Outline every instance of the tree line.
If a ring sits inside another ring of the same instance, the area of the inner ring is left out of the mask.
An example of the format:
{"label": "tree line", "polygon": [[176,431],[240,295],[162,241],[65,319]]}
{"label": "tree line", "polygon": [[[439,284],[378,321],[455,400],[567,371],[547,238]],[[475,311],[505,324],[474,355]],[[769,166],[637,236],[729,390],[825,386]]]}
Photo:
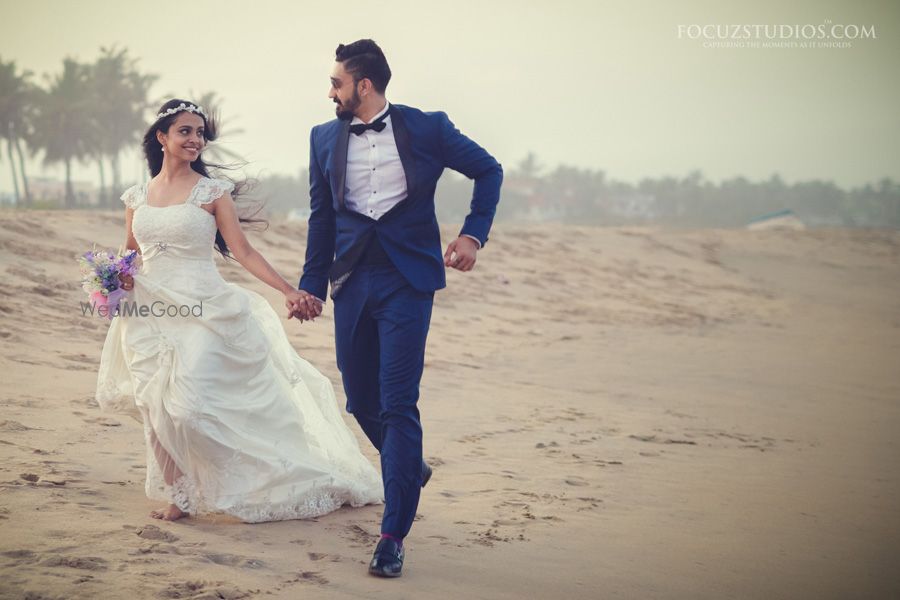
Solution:
{"label": "tree line", "polygon": [[[789,184],[776,174],[760,182],[737,176],[716,184],[705,179],[699,170],[682,177],[645,178],[634,184],[608,178],[605,171],[561,165],[547,170],[532,151],[521,161],[507,168],[497,220],[529,220],[614,225],[651,223],[705,227],[741,227],[759,216],[788,209],[810,226],[863,226],[900,227],[900,183],[888,178],[847,190],[829,181],[813,180]],[[5,142],[6,158],[10,171],[18,207],[34,207],[24,156],[42,155],[44,165],[63,164],[65,173],[64,208],[77,207],[71,172],[73,163],[95,164],[99,177],[99,208],[113,208],[122,189],[120,155],[140,143],[150,109],[168,99],[150,100],[150,89],[159,77],[142,71],[126,49],[102,48],[96,60],[86,64],[72,58],[63,59],[61,72],[43,76],[43,86],[36,83],[32,72],[19,70],[15,61],[4,61],[0,55],[0,141]],[[271,176],[259,181],[257,191],[274,216],[308,205],[308,186],[304,170],[296,176]],[[468,212],[472,182],[452,173],[440,180],[436,206],[439,218],[449,222],[461,222]],[[241,157],[214,143],[203,152],[209,162],[242,161]],[[214,115],[220,102],[214,92],[192,98]],[[228,131],[217,117],[220,139],[241,131]]]}
{"label": "tree line", "polygon": [[[73,58],[64,58],[60,72],[44,75],[42,83],[36,82],[34,72],[19,69],[14,61],[6,61],[0,55],[0,141],[5,142],[6,156],[17,206],[29,208],[34,206],[34,196],[30,188],[25,157],[41,155],[44,165],[62,164],[65,174],[64,208],[76,207],[76,196],[72,181],[72,167],[75,162],[96,165],[99,181],[99,207],[114,207],[123,188],[120,159],[124,151],[134,149],[140,141],[147,124],[148,111],[170,97],[151,99],[150,92],[159,75],[140,71],[137,59],[129,55],[127,49],[101,47],[99,55],[93,62],[81,62]],[[212,161],[240,160],[238,156],[224,148],[214,145],[207,148],[204,155]],[[193,98],[211,114],[215,114],[219,101],[214,93],[205,93]],[[219,119],[219,138],[240,132],[227,131]]]}
{"label": "tree line", "polygon": [[[540,165],[535,154],[531,152],[517,164],[507,168],[497,215],[498,220],[556,221],[577,224],[618,225],[635,224],[659,224],[689,227],[742,227],[762,216],[788,210],[810,227],[881,227],[900,228],[900,183],[888,177],[846,190],[831,181],[813,180],[787,183],[776,173],[766,180],[752,181],[744,177],[735,177],[714,183],[706,179],[700,171],[693,171],[682,177],[644,178],[633,184],[609,178],[603,170],[578,168],[563,164],[548,170]],[[439,185],[438,211],[447,219],[460,222],[467,212],[472,183],[462,177],[444,176]]]}
{"label": "tree line", "polygon": [[[809,227],[881,227],[900,228],[900,183],[888,178],[847,190],[831,182],[812,180],[789,184],[776,174],[763,181],[751,181],[744,177],[731,178],[716,184],[706,180],[698,170],[683,177],[644,178],[634,184],[608,179],[603,171],[560,165],[546,172],[538,166],[536,156],[531,153],[517,164],[506,168],[496,218],[497,222],[549,221],[591,225],[667,225],[685,227],[742,227],[761,216],[788,210]],[[296,176],[274,175],[260,180],[256,192],[264,198],[270,215],[283,215],[291,210],[309,207],[307,172],[304,168]],[[438,219],[444,223],[461,223],[468,212],[472,194],[472,181],[450,170],[438,182],[435,204]]]}

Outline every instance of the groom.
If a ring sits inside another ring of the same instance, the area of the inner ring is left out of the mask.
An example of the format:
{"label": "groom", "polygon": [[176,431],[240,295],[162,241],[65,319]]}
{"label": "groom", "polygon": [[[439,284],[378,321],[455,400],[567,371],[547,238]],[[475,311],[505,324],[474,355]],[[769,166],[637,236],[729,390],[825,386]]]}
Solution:
{"label": "groom", "polygon": [[[321,312],[329,282],[334,306],[336,352],[347,400],[347,407],[380,454],[385,500],[380,539],[368,568],[372,575],[399,577],[404,557],[403,539],[411,529],[422,488],[432,473],[423,459],[422,430],[417,403],[434,292],[446,286],[444,266],[467,272],[475,266],[477,252],[486,242],[498,202],[502,178],[502,166],[481,147],[458,131],[444,112],[428,112],[387,102],[384,93],[392,75],[383,52],[373,40],[365,39],[337,47],[329,97],[335,102],[337,119],[312,128],[310,139],[310,209],[306,259],[299,285],[300,292],[291,314],[303,320],[316,318]],[[451,242],[443,256],[434,202],[436,184],[446,166],[475,180],[471,208],[458,238]]]}

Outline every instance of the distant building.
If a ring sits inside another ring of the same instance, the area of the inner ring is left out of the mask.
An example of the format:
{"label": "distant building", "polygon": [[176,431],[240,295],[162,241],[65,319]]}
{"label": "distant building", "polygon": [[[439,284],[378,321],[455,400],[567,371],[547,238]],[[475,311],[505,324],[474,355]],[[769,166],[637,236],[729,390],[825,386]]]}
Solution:
{"label": "distant building", "polygon": [[650,220],[657,216],[655,195],[637,192],[626,194],[614,194],[604,199],[601,207],[606,209],[611,215],[625,218],[626,219],[635,219]]}
{"label": "distant building", "polygon": [[777,229],[805,230],[806,226],[790,209],[783,210],[763,215],[752,219],[746,227],[750,230]]}

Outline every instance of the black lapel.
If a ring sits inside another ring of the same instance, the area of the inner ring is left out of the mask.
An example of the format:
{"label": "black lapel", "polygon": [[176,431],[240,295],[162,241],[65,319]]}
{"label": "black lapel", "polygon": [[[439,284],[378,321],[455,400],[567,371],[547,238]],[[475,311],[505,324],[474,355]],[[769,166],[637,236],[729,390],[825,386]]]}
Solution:
{"label": "black lapel", "polygon": [[336,188],[334,191],[336,195],[339,209],[345,209],[344,198],[344,194],[346,177],[347,159],[347,155],[349,140],[349,136],[350,120],[341,120],[340,127],[336,139],[332,162],[335,173],[334,177]]}
{"label": "black lapel", "polygon": [[400,158],[404,170],[407,186],[407,198],[413,197],[413,188],[416,181],[415,170],[415,160],[412,153],[408,128],[400,111],[392,104],[390,108],[391,121],[393,133]]}

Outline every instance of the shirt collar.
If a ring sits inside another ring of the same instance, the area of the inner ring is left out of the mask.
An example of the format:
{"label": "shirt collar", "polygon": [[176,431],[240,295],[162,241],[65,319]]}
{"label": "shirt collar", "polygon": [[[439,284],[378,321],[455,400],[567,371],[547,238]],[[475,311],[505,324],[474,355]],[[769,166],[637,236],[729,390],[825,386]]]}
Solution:
{"label": "shirt collar", "polygon": [[[374,121],[379,118],[383,115],[390,109],[390,104],[387,100],[384,107],[380,112],[373,116],[370,122]],[[361,124],[364,122],[359,118],[354,116],[350,125]]]}

